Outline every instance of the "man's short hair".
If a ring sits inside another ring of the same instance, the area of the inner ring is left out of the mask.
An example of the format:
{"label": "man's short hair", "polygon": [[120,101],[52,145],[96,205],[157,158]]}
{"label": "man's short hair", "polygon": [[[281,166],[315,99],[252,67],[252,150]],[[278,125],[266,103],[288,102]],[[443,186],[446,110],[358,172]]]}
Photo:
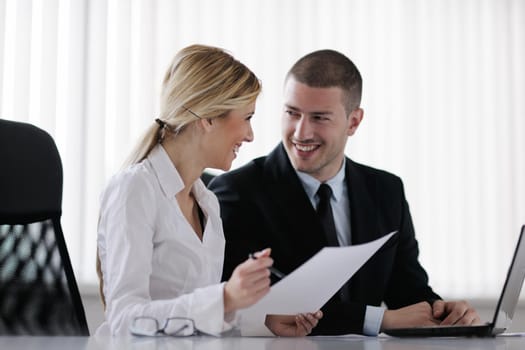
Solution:
{"label": "man's short hair", "polygon": [[348,115],[352,111],[360,106],[362,91],[362,78],[360,72],[352,61],[344,55],[334,50],[319,50],[306,55],[299,59],[292,67],[286,77],[287,81],[291,76],[297,81],[312,87],[326,88],[331,87],[338,87],[342,89],[344,101],[342,101]]}

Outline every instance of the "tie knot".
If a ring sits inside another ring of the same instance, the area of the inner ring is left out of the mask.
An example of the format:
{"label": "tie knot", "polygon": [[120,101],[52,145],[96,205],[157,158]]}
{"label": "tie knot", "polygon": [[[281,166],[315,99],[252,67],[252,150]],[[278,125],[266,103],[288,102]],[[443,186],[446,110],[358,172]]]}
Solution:
{"label": "tie knot", "polygon": [[317,191],[317,195],[319,196],[320,200],[327,200],[331,198],[332,192],[331,188],[328,184],[324,183],[322,183],[319,187]]}

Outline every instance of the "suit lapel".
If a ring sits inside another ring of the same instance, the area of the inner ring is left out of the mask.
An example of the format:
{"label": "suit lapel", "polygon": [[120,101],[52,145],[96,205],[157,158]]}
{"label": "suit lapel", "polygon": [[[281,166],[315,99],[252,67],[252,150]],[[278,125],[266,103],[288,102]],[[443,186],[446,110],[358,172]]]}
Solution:
{"label": "suit lapel", "polygon": [[377,211],[370,192],[370,188],[362,172],[348,157],[346,160],[346,180],[350,202],[351,234],[351,240],[353,245],[371,241],[378,237],[379,232],[378,229]]}
{"label": "suit lapel", "polygon": [[269,155],[265,160],[264,169],[265,181],[268,185],[267,190],[275,205],[280,213],[280,218],[288,223],[290,231],[285,233],[295,242],[300,243],[307,250],[315,250],[312,255],[326,245],[325,238],[314,208],[312,206],[295,171],[290,162],[281,142]]}
{"label": "suit lapel", "polygon": [[[373,199],[369,183],[365,175],[357,165],[347,158],[346,161],[346,179],[350,205],[351,233],[351,240],[353,245],[365,243],[375,239],[379,231],[378,228],[377,213]],[[362,269],[357,272],[343,288],[347,288],[350,300],[366,300],[366,291],[362,286],[366,285],[368,280],[375,277],[373,275],[363,274]]]}
{"label": "suit lapel", "polygon": [[[290,238],[310,241],[320,249],[327,244],[325,237],[315,211],[310,202],[295,171],[290,162],[281,142],[267,157],[264,164],[264,175],[268,193],[280,213],[280,219],[288,222],[294,229],[286,235],[295,234]],[[377,209],[373,201],[370,186],[361,170],[354,162],[347,158],[346,160],[345,177],[347,184],[350,206],[352,244],[366,243],[379,237],[380,233],[378,228]]]}

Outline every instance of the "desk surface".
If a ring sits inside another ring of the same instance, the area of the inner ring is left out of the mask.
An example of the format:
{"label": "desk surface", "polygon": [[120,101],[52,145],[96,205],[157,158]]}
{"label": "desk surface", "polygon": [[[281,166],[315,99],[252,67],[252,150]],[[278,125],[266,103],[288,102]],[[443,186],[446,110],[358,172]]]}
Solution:
{"label": "desk surface", "polygon": [[19,350],[24,349],[51,349],[55,350],[70,349],[96,350],[103,349],[134,349],[147,350],[151,349],[160,350],[166,349],[189,350],[241,350],[245,349],[254,350],[316,350],[333,349],[372,350],[412,350],[443,349],[520,350],[525,349],[525,337],[468,338],[430,338],[402,339],[386,337],[316,337],[294,338],[269,338],[227,337],[223,338],[203,337],[175,338],[166,337],[156,338],[131,338],[69,337],[0,337],[0,349]]}

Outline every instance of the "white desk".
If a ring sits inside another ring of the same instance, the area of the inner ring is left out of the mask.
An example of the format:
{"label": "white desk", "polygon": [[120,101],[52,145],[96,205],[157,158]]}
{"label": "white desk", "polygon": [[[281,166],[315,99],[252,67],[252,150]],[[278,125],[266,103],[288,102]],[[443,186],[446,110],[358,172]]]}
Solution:
{"label": "white desk", "polygon": [[173,338],[166,337],[160,338],[111,338],[79,337],[0,337],[0,349],[18,350],[35,349],[64,350],[77,349],[82,350],[119,349],[162,350],[166,349],[189,350],[323,350],[347,349],[358,350],[420,350],[437,349],[444,350],[448,349],[479,350],[525,350],[525,337],[503,337],[479,339],[455,338],[400,339],[383,337],[357,338],[317,337],[293,338],[242,338],[238,337],[218,338],[207,337]]}

